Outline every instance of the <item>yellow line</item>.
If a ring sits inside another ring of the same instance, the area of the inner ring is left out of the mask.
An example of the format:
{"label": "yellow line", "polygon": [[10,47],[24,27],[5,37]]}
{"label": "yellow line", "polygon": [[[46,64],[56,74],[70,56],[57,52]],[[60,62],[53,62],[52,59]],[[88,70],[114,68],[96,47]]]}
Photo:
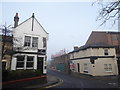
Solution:
{"label": "yellow line", "polygon": [[51,88],[59,85],[63,83],[63,80],[61,79],[60,78],[60,82],[56,84],[44,87],[45,88]]}

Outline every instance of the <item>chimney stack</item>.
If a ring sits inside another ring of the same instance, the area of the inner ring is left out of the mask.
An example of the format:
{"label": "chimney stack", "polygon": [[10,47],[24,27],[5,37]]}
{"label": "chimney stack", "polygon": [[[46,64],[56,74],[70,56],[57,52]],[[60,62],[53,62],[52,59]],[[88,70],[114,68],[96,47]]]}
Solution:
{"label": "chimney stack", "polygon": [[18,25],[19,17],[18,18],[18,14],[17,12],[14,18],[14,27],[15,29]]}
{"label": "chimney stack", "polygon": [[74,46],[74,50],[77,50],[78,48],[78,46]]}

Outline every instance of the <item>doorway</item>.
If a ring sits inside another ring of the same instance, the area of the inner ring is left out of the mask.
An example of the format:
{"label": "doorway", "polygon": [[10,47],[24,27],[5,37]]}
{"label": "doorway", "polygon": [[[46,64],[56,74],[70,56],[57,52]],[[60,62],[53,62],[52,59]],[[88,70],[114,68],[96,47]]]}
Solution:
{"label": "doorway", "polygon": [[6,62],[2,62],[2,70],[6,70]]}
{"label": "doorway", "polygon": [[37,69],[40,70],[43,75],[43,61],[44,57],[38,57],[37,65]]}
{"label": "doorway", "polygon": [[78,71],[79,73],[80,71],[80,67],[79,63],[77,63]]}

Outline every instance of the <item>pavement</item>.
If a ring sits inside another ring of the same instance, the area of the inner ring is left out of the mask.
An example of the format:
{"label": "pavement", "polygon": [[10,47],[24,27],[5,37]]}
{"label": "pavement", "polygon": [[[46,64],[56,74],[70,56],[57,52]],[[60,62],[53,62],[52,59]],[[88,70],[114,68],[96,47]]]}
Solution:
{"label": "pavement", "polygon": [[33,85],[25,87],[26,88],[39,88],[37,89],[42,88],[50,88],[56,85],[58,85],[58,84],[60,81],[60,79],[56,77],[51,75],[47,75],[47,82],[48,83],[35,85],[31,86]]}

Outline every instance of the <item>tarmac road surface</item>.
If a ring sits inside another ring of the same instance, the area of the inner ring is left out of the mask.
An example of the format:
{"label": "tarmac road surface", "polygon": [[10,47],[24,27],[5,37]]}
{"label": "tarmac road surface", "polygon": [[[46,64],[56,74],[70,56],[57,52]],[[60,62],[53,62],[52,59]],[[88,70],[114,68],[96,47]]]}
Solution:
{"label": "tarmac road surface", "polygon": [[60,79],[60,84],[58,84],[53,87],[50,88],[108,88],[108,90],[111,88],[118,88],[114,86],[106,83],[105,82],[101,82],[97,80],[94,80],[83,77],[84,78],[80,77],[77,77],[67,74],[56,71],[55,71],[48,69],[47,71],[48,75],[51,75],[56,77]]}

